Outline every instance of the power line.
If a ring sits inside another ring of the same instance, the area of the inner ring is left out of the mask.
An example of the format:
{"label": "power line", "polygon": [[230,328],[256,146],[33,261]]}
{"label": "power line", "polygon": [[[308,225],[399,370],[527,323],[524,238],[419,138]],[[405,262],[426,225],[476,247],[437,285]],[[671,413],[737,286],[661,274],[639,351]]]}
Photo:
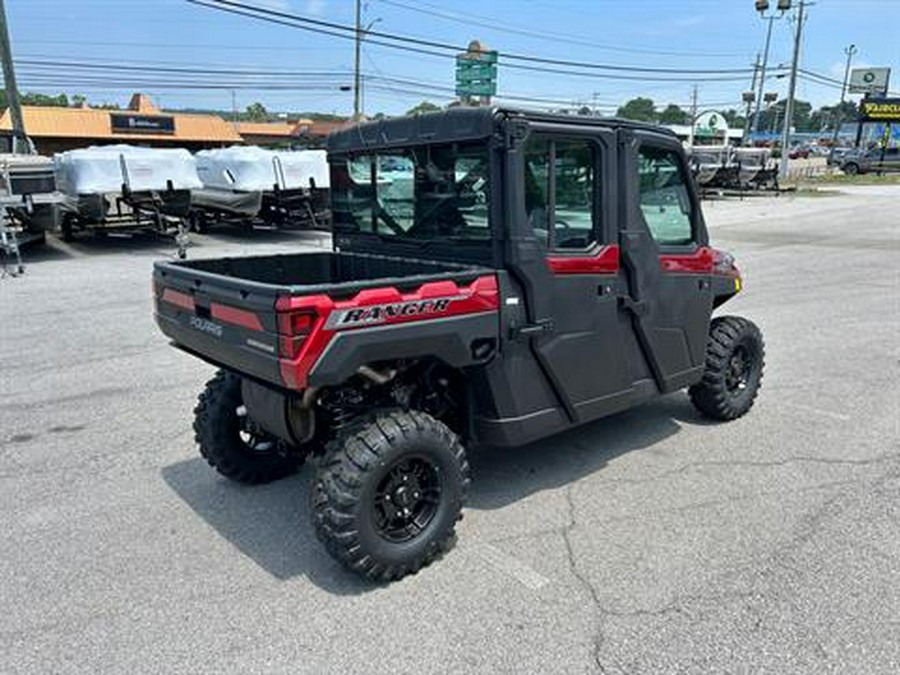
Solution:
{"label": "power line", "polygon": [[[687,75],[749,75],[753,70],[745,67],[737,69],[682,69],[605,64],[544,57],[506,52],[498,52],[498,56],[502,59],[549,65],[618,72],[670,74]],[[185,0],[192,4],[222,11],[242,10],[245,15],[260,19],[273,17],[330,30],[332,35],[346,34],[348,39],[354,39],[355,27],[347,25],[251,5],[233,0]],[[453,55],[466,51],[463,46],[370,29],[366,32],[368,41],[372,42],[371,37],[424,47],[451,51]],[[332,31],[344,31],[336,34]]]}
{"label": "power line", "polygon": [[744,54],[735,52],[723,53],[648,49],[642,48],[617,46],[599,43],[593,40],[549,31],[538,31],[512,26],[505,22],[501,24],[498,20],[468,12],[463,15],[445,11],[434,5],[418,0],[416,6],[394,0],[379,0],[383,4],[396,7],[427,15],[438,17],[466,25],[474,25],[488,28],[494,31],[531,37],[561,43],[585,46],[600,50],[628,53],[703,58],[728,57],[738,57]]}

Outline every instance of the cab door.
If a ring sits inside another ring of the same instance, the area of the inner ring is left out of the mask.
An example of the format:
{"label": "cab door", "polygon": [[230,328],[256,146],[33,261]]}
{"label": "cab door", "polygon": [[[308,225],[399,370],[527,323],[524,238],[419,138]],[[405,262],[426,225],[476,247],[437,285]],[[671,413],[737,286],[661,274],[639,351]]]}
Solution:
{"label": "cab door", "polygon": [[703,370],[713,300],[712,277],[714,258],[685,156],[678,140],[666,135],[628,130],[619,130],[619,211],[622,296],[618,308],[632,320],[629,332],[637,344],[643,361],[636,366],[633,374],[636,383],[650,374],[661,392],[674,391],[694,382]]}
{"label": "cab door", "polygon": [[540,296],[546,301],[541,311],[541,323],[532,328],[540,332],[532,337],[532,348],[572,422],[582,422],[627,406],[631,385],[631,375],[624,355],[617,296],[619,260],[614,221],[616,199],[610,178],[615,169],[615,131],[606,129],[534,125],[524,147],[524,195],[527,229],[535,238],[540,259],[529,271]]}

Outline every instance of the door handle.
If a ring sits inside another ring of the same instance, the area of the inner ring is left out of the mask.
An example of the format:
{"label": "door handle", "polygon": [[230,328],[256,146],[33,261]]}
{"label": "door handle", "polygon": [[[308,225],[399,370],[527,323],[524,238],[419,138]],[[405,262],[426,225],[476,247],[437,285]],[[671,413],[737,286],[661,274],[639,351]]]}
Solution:
{"label": "door handle", "polygon": [[515,328],[511,329],[511,337],[515,340],[528,338],[555,331],[555,325],[552,318],[538,320],[533,324],[528,324]]}

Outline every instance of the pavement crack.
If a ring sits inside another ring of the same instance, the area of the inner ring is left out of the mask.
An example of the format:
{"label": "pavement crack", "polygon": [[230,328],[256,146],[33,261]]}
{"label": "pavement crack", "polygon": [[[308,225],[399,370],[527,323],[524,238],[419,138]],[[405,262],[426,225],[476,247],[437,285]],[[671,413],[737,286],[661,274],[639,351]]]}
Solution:
{"label": "pavement crack", "polygon": [[607,672],[601,657],[601,652],[605,637],[602,630],[603,616],[607,613],[601,603],[597,590],[584,573],[580,570],[576,560],[571,538],[572,533],[577,524],[575,516],[575,507],[572,495],[574,484],[570,484],[564,491],[567,506],[568,522],[560,531],[565,547],[569,566],[573,575],[588,594],[592,601],[597,616],[594,634],[592,640],[592,657],[598,672],[603,673]]}

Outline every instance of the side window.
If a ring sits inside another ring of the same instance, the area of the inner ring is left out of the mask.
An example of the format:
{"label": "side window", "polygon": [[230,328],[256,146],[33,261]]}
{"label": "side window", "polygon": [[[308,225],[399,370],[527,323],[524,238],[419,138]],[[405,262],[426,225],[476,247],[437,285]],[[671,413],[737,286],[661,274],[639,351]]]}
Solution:
{"label": "side window", "polygon": [[638,168],[639,178],[639,197],[641,210],[646,223],[654,239],[661,245],[671,245],[688,244],[693,241],[692,222],[691,214],[692,206],[687,184],[688,178],[684,172],[677,153],[671,150],[644,145],[640,148]]}
{"label": "side window", "polygon": [[537,136],[529,140],[525,153],[525,192],[526,212],[535,236],[546,243],[549,250],[574,250],[588,248],[595,240],[595,213],[594,202],[596,174],[596,154],[594,145],[585,140],[555,139]]}

